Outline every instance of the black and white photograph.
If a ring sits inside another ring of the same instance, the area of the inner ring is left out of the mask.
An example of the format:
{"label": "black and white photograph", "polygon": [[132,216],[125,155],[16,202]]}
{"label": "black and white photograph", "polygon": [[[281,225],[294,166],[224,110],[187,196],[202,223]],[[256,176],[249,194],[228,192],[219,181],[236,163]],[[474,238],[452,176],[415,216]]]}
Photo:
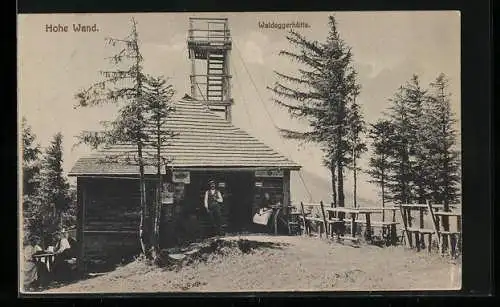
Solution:
{"label": "black and white photograph", "polygon": [[462,284],[462,188],[460,11],[324,11],[320,12],[128,13],[18,14],[18,185],[19,292],[23,294],[79,294],[386,291],[461,290]]}

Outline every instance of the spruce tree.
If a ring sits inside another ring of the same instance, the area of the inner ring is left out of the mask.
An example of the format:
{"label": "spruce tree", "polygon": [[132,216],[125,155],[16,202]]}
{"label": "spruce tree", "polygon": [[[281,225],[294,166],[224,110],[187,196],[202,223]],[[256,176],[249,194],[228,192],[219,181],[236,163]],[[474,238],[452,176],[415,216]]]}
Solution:
{"label": "spruce tree", "polygon": [[391,160],[393,161],[392,166],[392,170],[388,179],[387,185],[393,197],[393,200],[398,203],[410,203],[412,199],[411,190],[412,180],[410,155],[414,137],[414,131],[411,122],[411,111],[404,94],[404,89],[402,85],[390,100],[391,104],[389,111],[389,120],[394,128],[394,133],[391,144],[393,148]]}
{"label": "spruce tree", "polygon": [[419,78],[415,73],[410,80],[405,86],[405,96],[406,102],[409,108],[409,119],[410,129],[414,132],[409,140],[410,142],[410,165],[412,192],[413,198],[417,203],[424,204],[429,196],[426,188],[426,181],[428,177],[427,160],[427,153],[425,149],[425,144],[429,136],[429,123],[425,120],[424,111],[424,105],[426,97],[426,91],[421,87]]}
{"label": "spruce tree", "polygon": [[452,113],[450,102],[451,95],[448,90],[449,82],[447,78],[444,74],[440,74],[435,81],[430,84],[430,93],[428,96],[428,101],[427,120],[431,128],[430,135],[426,145],[428,149],[428,159],[432,166],[429,175],[433,180],[428,183],[428,187],[431,192],[433,202],[444,204],[445,210],[449,210],[449,205],[457,201],[460,195],[458,186],[460,182],[460,169],[459,152],[456,147],[457,137],[457,133],[454,127],[456,123],[455,115]]}
{"label": "spruce tree", "polygon": [[275,72],[279,81],[275,82],[274,86],[269,88],[275,95],[273,101],[288,110],[292,116],[308,120],[311,131],[305,133],[282,129],[283,137],[318,143],[324,152],[324,161],[332,175],[333,201],[343,207],[345,203],[344,197],[344,168],[350,164],[352,150],[348,138],[350,130],[350,107],[359,93],[360,87],[356,80],[356,73],[352,66],[352,53],[350,49],[341,38],[337,30],[337,23],[334,16],[329,16],[329,22],[330,30],[325,42],[310,41],[297,32],[291,31],[287,37],[288,41],[297,48],[297,52],[283,50],[279,53],[302,64],[305,68],[299,68],[296,76]]}
{"label": "spruce tree", "polygon": [[[109,38],[105,41],[112,46],[121,46],[120,51],[110,58],[111,62],[114,66],[113,70],[101,71],[104,80],[95,83],[76,95],[79,102],[78,107],[98,106],[107,103],[115,103],[118,107],[118,115],[113,121],[104,121],[104,131],[85,131],[79,137],[80,142],[90,145],[95,148],[117,144],[132,144],[136,149],[107,156],[103,159],[104,163],[114,162],[138,166],[140,199],[140,212],[139,237],[142,253],[149,259],[157,260],[159,253],[159,217],[160,211],[159,200],[160,186],[157,185],[157,199],[151,203],[151,210],[148,210],[146,199],[145,166],[153,166],[157,167],[158,183],[161,183],[161,166],[166,164],[168,159],[162,156],[162,148],[173,134],[165,129],[167,115],[172,111],[171,100],[174,93],[171,85],[166,84],[165,79],[148,76],[143,69],[143,57],[140,50],[140,44],[136,21],[132,18],[132,27],[130,35],[122,39]],[[147,217],[149,211],[151,212],[149,221]],[[146,230],[150,230],[149,237]]]}
{"label": "spruce tree", "polygon": [[366,131],[366,125],[363,119],[360,108],[359,104],[355,101],[350,105],[348,124],[349,122],[349,129],[348,138],[351,149],[350,153],[351,157],[351,163],[348,167],[352,170],[353,174],[353,200],[354,208],[357,208],[357,173],[361,170],[357,164],[358,160],[363,153],[367,151],[367,147],[362,137]]}
{"label": "spruce tree", "polygon": [[428,124],[425,120],[424,111],[424,103],[426,95],[426,91],[421,88],[418,76],[414,74],[410,80],[400,87],[398,91],[390,101],[391,105],[389,109],[389,119],[395,128],[393,159],[395,163],[388,187],[389,187],[394,196],[394,200],[400,203],[409,203],[414,202],[425,203],[427,198],[426,179],[428,176],[427,171],[425,147],[425,140],[428,139]]}
{"label": "spruce tree", "polygon": [[55,134],[49,146],[45,151],[42,160],[42,165],[39,177],[40,186],[35,196],[37,222],[36,220],[37,233],[40,233],[44,240],[52,240],[54,234],[58,232],[62,226],[62,213],[67,209],[71,202],[69,191],[69,184],[63,173],[63,169],[62,142],[63,138],[61,132]]}
{"label": "spruce tree", "polygon": [[145,99],[147,103],[146,119],[150,123],[147,130],[150,137],[149,142],[145,143],[145,146],[153,149],[151,164],[155,166],[157,170],[158,181],[155,205],[153,211],[153,225],[151,241],[152,245],[152,258],[157,261],[160,254],[159,247],[159,229],[161,206],[160,192],[162,188],[162,176],[161,171],[162,167],[166,168],[170,160],[168,156],[166,156],[165,149],[169,142],[175,135],[173,131],[166,128],[167,122],[167,116],[176,110],[172,103],[172,99],[175,92],[172,85],[168,84],[164,78],[160,77],[148,77],[145,87]]}
{"label": "spruce tree", "polygon": [[[391,162],[391,157],[393,156],[394,148],[393,140],[394,136],[394,127],[390,121],[381,119],[376,122],[377,123],[371,125],[368,136],[371,140],[372,148],[372,155],[369,160],[369,168],[367,172],[372,178],[371,182],[379,186],[381,190],[382,207],[385,207],[386,202],[392,199],[391,194],[387,189],[387,184],[393,165]],[[385,219],[385,212],[383,212],[383,219]]]}
{"label": "spruce tree", "polygon": [[143,254],[150,259],[150,243],[147,239],[146,230],[146,221],[147,211],[145,177],[144,170],[145,166],[144,151],[145,143],[150,140],[146,132],[147,122],[145,116],[147,105],[144,95],[144,84],[147,78],[143,70],[143,57],[140,50],[140,44],[136,21],[132,19],[131,33],[126,38],[106,38],[106,44],[113,46],[120,46],[119,51],[109,59],[114,69],[101,71],[103,79],[76,94],[78,102],[77,107],[92,107],[112,103],[118,106],[118,115],[114,120],[103,122],[104,131],[84,131],[79,137],[79,142],[90,145],[94,148],[121,143],[132,143],[135,147],[135,151],[123,152],[120,156],[106,157],[103,162],[116,162],[137,165],[139,170],[140,210],[139,238]]}
{"label": "spruce tree", "polygon": [[36,137],[32,131],[32,129],[27,122],[26,118],[24,116],[22,119],[23,157],[23,194],[28,196],[33,195],[38,187],[38,183],[36,181],[36,177],[40,170],[40,162],[39,157],[41,153],[40,146],[39,144],[35,143]]}
{"label": "spruce tree", "polygon": [[22,203],[23,225],[24,235],[25,239],[32,235],[38,235],[36,230],[37,208],[36,209],[37,203],[35,197],[40,185],[39,182],[39,176],[41,164],[40,158],[41,152],[40,145],[36,143],[36,137],[24,116],[22,119],[22,148],[23,152],[22,171],[23,184],[22,187]]}

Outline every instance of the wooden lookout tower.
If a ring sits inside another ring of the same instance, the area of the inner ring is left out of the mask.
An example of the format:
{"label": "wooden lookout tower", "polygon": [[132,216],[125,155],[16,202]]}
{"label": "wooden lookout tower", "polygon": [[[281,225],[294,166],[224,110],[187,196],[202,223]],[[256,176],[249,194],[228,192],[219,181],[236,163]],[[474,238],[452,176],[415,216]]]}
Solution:
{"label": "wooden lookout tower", "polygon": [[189,18],[188,49],[192,65],[190,78],[191,86],[191,96],[197,100],[206,104],[210,110],[219,114],[222,112],[226,120],[231,121],[231,106],[233,102],[231,95],[231,90],[229,64],[229,59],[232,43],[227,18]]}

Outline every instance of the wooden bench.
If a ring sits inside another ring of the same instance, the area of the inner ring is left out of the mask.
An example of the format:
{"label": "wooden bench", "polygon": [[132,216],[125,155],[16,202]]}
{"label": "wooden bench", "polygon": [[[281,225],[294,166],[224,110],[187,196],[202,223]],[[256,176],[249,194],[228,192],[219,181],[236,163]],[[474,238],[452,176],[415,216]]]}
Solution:
{"label": "wooden bench", "polygon": [[[418,252],[426,247],[427,247],[428,252],[430,253],[432,248],[432,235],[436,233],[434,229],[430,229],[411,227],[407,227],[407,229],[402,228],[403,236],[404,236],[405,231],[407,231],[409,236],[410,237],[414,236],[415,238],[415,246]],[[413,248],[413,246],[412,242],[409,242],[410,247]],[[425,242],[425,236],[427,236],[427,245]]]}
{"label": "wooden bench", "polygon": [[[305,216],[306,223],[306,227],[308,227],[308,231],[306,232],[310,233],[310,223],[314,223],[317,225],[319,224],[320,227],[322,228],[318,229],[318,231],[319,236],[322,237],[323,232],[325,232],[326,234],[327,229],[327,225],[325,225],[324,219],[319,217]],[[302,219],[304,219],[304,217],[299,217]]]}
{"label": "wooden bench", "polygon": [[338,237],[338,240],[348,240],[354,243],[358,243],[359,242],[359,238],[346,235],[342,235]]}
{"label": "wooden bench", "polygon": [[[324,206],[323,202],[321,200],[319,204],[304,203],[300,202],[301,214],[298,219],[302,221],[302,225],[305,233],[309,235],[311,234],[311,224],[314,224],[319,227],[318,232],[319,236],[322,237],[323,232],[327,238],[328,236],[328,225],[325,213]],[[320,208],[322,217],[313,216],[311,211],[306,212],[304,208],[306,206],[309,208]]]}
{"label": "wooden bench", "polygon": [[[457,252],[460,252],[462,248],[461,243],[462,215],[460,211],[440,211],[434,213],[436,220],[436,226],[439,231],[440,236],[441,240],[440,253],[444,254],[447,249],[449,256],[456,256]],[[451,216],[456,218],[456,230],[452,232],[449,228],[450,226],[450,221],[448,220]],[[447,222],[448,227],[445,227],[445,219]],[[442,231],[441,228],[445,228]],[[452,208],[452,206],[449,207]]]}
{"label": "wooden bench", "polygon": [[[439,232],[441,238],[441,242],[440,251],[443,255],[445,252],[446,246],[447,244],[447,250],[449,255],[451,256],[455,256],[455,255],[459,249],[461,241],[461,232],[459,231],[443,231],[443,230]],[[446,245],[445,244],[446,241]]]}
{"label": "wooden bench", "polygon": [[363,225],[367,228],[365,232],[366,239],[371,242],[372,238],[372,232],[370,228],[380,228],[382,231],[382,235],[387,245],[396,245],[397,241],[397,232],[396,227],[399,223],[398,222],[382,221],[371,221],[369,222],[365,220],[359,220],[355,222]]}

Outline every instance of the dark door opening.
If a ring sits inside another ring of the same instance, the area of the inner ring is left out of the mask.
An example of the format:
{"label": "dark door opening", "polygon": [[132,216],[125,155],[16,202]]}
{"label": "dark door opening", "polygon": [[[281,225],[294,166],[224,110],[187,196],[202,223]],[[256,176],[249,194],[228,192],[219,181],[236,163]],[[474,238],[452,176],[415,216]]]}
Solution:
{"label": "dark door opening", "polygon": [[228,231],[237,232],[246,231],[250,229],[252,217],[253,187],[253,177],[251,172],[236,172],[227,175],[227,181],[226,183],[228,194],[227,202],[224,203],[228,206]]}
{"label": "dark door opening", "polygon": [[205,191],[208,189],[208,182],[211,178],[217,182],[217,187],[221,192],[223,196],[223,222],[226,226],[225,228],[226,232],[238,232],[248,230],[251,224],[252,216],[252,205],[254,196],[253,173],[249,172],[240,171],[238,172],[201,172],[192,175],[190,184],[186,186],[186,194],[185,209],[191,214],[197,214],[199,221],[203,223],[204,212],[203,203]]}

